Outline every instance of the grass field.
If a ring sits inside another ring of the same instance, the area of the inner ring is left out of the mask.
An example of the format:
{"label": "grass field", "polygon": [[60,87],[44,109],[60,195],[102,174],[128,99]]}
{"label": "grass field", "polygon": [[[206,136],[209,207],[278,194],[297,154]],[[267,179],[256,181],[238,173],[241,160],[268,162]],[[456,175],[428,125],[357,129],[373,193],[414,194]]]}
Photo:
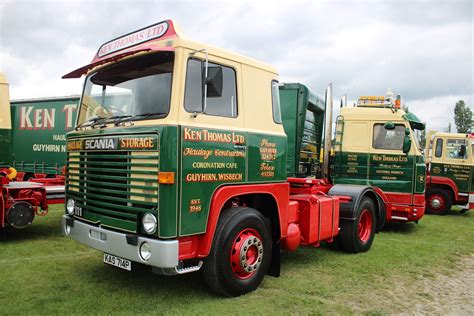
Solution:
{"label": "grass field", "polygon": [[402,306],[397,312],[379,303],[375,304],[374,299],[380,300],[381,293],[392,290],[401,280],[410,283],[422,278],[429,278],[440,271],[455,271],[460,258],[474,253],[474,211],[463,214],[456,211],[447,216],[426,216],[417,224],[391,225],[377,235],[371,250],[367,253],[352,255],[321,248],[303,247],[292,253],[284,253],[281,278],[266,277],[258,290],[243,297],[228,299],[217,297],[208,291],[199,272],[172,278],[151,274],[148,268],[134,266],[132,273],[102,264],[102,254],[63,237],[60,231],[60,221],[63,205],[52,207],[49,215],[43,218],[37,218],[31,227],[23,231],[13,231],[8,234],[6,242],[0,243],[0,314],[114,313],[203,314],[230,313],[235,314],[315,314],[360,312],[370,314],[382,314],[405,311]]}

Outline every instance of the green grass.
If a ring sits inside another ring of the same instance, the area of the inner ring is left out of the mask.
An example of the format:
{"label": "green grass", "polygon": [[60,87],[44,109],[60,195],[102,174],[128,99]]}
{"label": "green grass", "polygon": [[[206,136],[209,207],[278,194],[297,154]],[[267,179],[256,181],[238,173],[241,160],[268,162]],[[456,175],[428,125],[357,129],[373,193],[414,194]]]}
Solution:
{"label": "green grass", "polygon": [[363,307],[362,312],[369,314],[383,314],[391,312],[370,303],[372,294],[391,289],[395,283],[404,280],[411,282],[423,277],[432,277],[435,272],[454,270],[460,258],[474,252],[474,211],[463,214],[456,211],[447,216],[425,216],[419,223],[391,225],[377,235],[371,250],[366,253],[354,255],[330,250],[326,248],[301,247],[295,253],[284,253],[281,278],[266,277],[258,290],[243,297],[228,299],[217,297],[208,291],[200,274],[196,273],[175,277],[154,276],[147,267],[135,266],[131,273],[103,264],[101,253],[81,245],[62,236],[60,232],[60,220],[63,206],[52,206],[49,216],[38,218],[27,230],[9,232],[6,242],[0,243],[0,313],[10,314],[109,313],[208,314],[222,313],[243,314],[325,314],[329,313],[346,314],[354,312],[351,302]]}

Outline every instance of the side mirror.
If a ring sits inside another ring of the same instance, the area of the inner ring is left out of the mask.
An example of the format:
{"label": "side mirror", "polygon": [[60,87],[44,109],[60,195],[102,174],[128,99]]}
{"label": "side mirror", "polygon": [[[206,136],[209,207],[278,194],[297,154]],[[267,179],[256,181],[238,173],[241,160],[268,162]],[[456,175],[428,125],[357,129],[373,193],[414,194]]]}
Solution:
{"label": "side mirror", "polygon": [[408,154],[411,148],[412,140],[411,142],[410,133],[410,129],[407,128],[405,131],[405,134],[403,142],[403,152],[404,154]]}
{"label": "side mirror", "polygon": [[388,122],[384,124],[384,128],[387,130],[394,130],[395,128],[395,124],[392,122]]}
{"label": "side mirror", "polygon": [[207,97],[220,97],[222,96],[223,84],[223,74],[222,67],[218,67],[212,66],[208,68],[208,75],[206,80],[205,78],[205,82],[207,86]]}
{"label": "side mirror", "polygon": [[464,144],[460,146],[459,153],[459,158],[464,158],[466,154],[466,144],[465,146]]}

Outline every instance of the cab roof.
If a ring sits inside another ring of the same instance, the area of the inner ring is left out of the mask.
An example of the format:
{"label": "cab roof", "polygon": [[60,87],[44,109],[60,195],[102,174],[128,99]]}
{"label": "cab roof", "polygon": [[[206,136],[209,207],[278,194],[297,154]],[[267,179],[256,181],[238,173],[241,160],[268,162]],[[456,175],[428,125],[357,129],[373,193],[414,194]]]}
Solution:
{"label": "cab roof", "polygon": [[340,114],[346,119],[366,121],[368,120],[387,121],[408,121],[413,129],[417,129],[421,130],[425,129],[425,124],[414,114],[410,112],[406,112],[400,109],[396,109],[387,107],[362,107],[346,107],[342,108]]}
{"label": "cab roof", "polygon": [[394,111],[392,108],[372,107],[343,107],[339,113],[344,116],[344,119],[359,120],[367,121],[370,120],[395,121],[406,121],[403,117],[406,113],[402,110],[398,110]]}
{"label": "cab roof", "polygon": [[165,20],[121,36],[117,38],[102,44],[90,64],[81,67],[63,76],[63,78],[78,78],[92,70],[123,59],[129,58],[138,54],[143,54],[162,51],[173,51],[178,47],[186,48],[198,51],[202,51],[206,50],[208,54],[237,62],[261,69],[265,71],[277,74],[276,69],[267,64],[258,61],[248,57],[218,48],[189,40],[183,37],[179,29],[172,20]]}
{"label": "cab roof", "polygon": [[436,137],[440,137],[447,138],[451,137],[452,138],[474,138],[474,133],[469,134],[457,133],[439,132],[437,132],[433,135]]}

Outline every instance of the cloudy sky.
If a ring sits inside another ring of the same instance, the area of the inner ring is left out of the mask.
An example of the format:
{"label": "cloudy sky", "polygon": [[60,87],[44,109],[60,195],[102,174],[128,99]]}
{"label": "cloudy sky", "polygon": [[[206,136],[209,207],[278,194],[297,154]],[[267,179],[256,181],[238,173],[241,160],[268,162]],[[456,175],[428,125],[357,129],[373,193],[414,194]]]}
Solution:
{"label": "cloudy sky", "polygon": [[335,99],[346,93],[351,103],[361,95],[384,95],[388,87],[402,95],[409,108],[428,124],[428,129],[444,130],[452,119],[454,103],[462,99],[474,109],[474,38],[474,5],[472,0],[390,1],[301,1],[164,1],[133,0],[127,1],[90,1],[0,0],[0,69],[9,77],[11,98],[18,99],[79,94],[82,83],[81,79],[61,79],[62,75],[91,61],[100,44],[131,31],[168,18],[174,19],[188,38],[224,48],[267,62],[278,69],[282,82],[302,82],[321,95],[328,83],[333,82]]}

